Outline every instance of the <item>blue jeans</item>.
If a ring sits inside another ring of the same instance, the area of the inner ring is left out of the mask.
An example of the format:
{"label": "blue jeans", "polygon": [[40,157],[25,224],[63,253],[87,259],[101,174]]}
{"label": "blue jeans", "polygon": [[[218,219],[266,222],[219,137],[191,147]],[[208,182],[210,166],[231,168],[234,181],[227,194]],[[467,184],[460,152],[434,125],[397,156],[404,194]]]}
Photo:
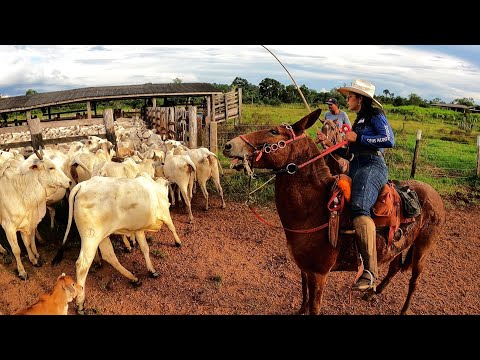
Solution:
{"label": "blue jeans", "polygon": [[378,197],[379,193],[388,180],[388,170],[383,156],[367,155],[355,156],[350,163],[349,175],[352,179],[352,187],[351,204],[352,218],[362,215],[366,215],[371,217],[371,209]]}

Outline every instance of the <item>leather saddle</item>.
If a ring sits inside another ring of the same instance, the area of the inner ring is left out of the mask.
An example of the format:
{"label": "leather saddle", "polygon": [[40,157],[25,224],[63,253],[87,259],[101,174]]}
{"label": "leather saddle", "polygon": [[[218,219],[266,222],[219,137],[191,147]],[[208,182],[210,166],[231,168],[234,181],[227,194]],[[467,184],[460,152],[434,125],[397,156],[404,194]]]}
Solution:
{"label": "leather saddle", "polygon": [[[392,181],[388,181],[384,186],[380,192],[376,202],[372,208],[372,218],[377,228],[383,228],[388,229],[387,246],[390,247],[394,240],[398,240],[402,235],[400,227],[401,223],[407,223],[414,222],[416,218],[403,218],[401,208],[401,198],[396,189]],[[337,175],[337,179],[332,187],[330,199],[328,206],[331,213],[329,220],[329,239],[332,246],[336,247],[340,222],[340,216],[343,209],[344,201],[350,202],[351,186],[351,178],[344,174]],[[350,228],[346,231],[352,231]]]}

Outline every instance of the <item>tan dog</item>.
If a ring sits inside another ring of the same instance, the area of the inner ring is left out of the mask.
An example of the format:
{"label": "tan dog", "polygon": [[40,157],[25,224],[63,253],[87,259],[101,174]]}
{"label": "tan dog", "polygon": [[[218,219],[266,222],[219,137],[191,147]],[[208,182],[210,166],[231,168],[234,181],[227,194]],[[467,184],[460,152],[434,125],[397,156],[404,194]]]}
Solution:
{"label": "tan dog", "polygon": [[42,294],[37,302],[29,307],[14,313],[17,315],[67,315],[68,311],[68,305],[77,295],[82,288],[82,287],[75,282],[72,278],[64,273],[62,273],[58,278],[53,290],[50,294]]}

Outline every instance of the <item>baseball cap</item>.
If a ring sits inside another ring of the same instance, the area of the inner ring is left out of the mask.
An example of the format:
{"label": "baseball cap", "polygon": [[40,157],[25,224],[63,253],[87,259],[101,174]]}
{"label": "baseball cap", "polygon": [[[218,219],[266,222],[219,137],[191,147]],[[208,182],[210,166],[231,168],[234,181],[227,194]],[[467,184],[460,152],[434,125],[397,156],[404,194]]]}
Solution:
{"label": "baseball cap", "polygon": [[336,98],[331,98],[325,103],[329,104],[333,104],[338,105],[338,102]]}

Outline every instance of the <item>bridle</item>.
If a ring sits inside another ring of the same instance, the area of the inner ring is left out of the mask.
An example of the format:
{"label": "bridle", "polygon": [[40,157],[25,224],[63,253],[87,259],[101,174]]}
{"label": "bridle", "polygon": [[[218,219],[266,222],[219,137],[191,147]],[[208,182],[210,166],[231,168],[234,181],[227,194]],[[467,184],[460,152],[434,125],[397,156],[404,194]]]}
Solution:
{"label": "bridle", "polygon": [[[284,148],[289,144],[296,141],[306,138],[307,136],[305,132],[298,136],[294,133],[292,126],[288,124],[282,124],[282,126],[289,130],[292,136],[289,140],[281,140],[274,144],[264,144],[260,146],[255,146],[243,135],[239,136],[243,141],[254,149],[252,156],[254,159],[252,162],[252,169],[255,162],[258,162],[264,153],[269,154],[278,150]],[[284,168],[279,170],[273,171],[274,175],[285,173],[292,175],[296,173],[297,170],[302,168],[307,165],[312,163],[341,147],[348,143],[346,139],[334,145],[323,151],[315,157],[299,165],[294,163],[290,163]]]}
{"label": "bridle", "polygon": [[[284,228],[270,223],[262,217],[258,213],[253,206],[248,204],[251,194],[263,187],[277,175],[282,173],[286,173],[291,175],[295,174],[297,170],[302,168],[307,165],[310,164],[323,157],[340,147],[349,143],[345,140],[325,150],[313,158],[299,165],[292,163],[288,164],[285,168],[272,172],[275,174],[264,184],[252,191],[250,191],[250,186],[253,173],[249,180],[249,189],[247,201],[245,203],[256,217],[263,223],[269,226],[296,233],[311,233],[325,228],[329,226],[328,222],[317,227],[305,230]],[[306,138],[307,136],[305,132],[298,136],[295,133],[290,124],[282,124],[293,136],[287,140],[281,140],[275,144],[264,144],[260,146],[255,146],[243,135],[238,136],[247,144],[254,149],[252,156],[252,158],[256,158],[252,162],[252,169],[255,161],[257,163],[264,153],[269,154],[285,147],[292,142]],[[338,192],[330,199],[328,207],[330,211],[340,211],[343,206],[343,197],[340,205],[333,204],[335,198],[337,198]],[[329,206],[332,202],[333,207]]]}

